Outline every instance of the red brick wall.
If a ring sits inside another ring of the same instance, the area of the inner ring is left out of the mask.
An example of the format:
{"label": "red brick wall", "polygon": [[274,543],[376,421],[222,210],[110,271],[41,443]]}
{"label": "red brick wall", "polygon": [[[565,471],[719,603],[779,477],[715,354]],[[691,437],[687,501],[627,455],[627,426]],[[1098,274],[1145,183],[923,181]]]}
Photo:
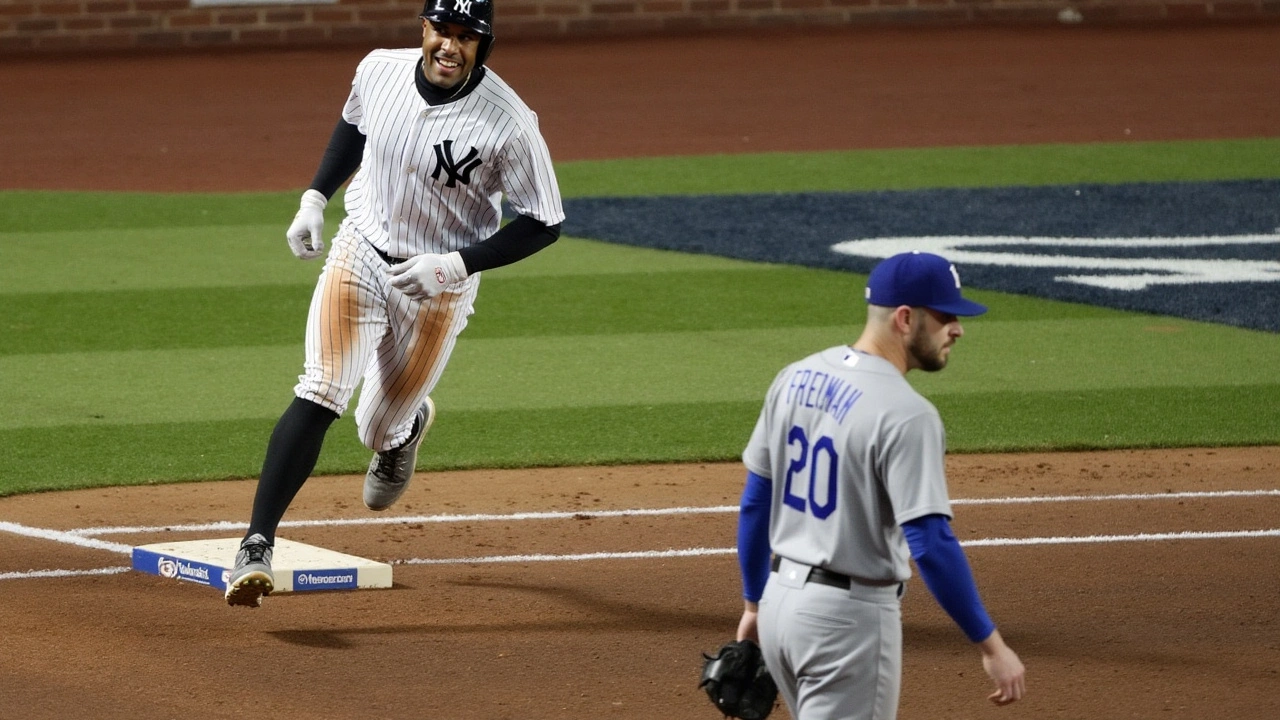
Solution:
{"label": "red brick wall", "polygon": [[[1280,0],[498,0],[495,27],[503,39],[633,34],[696,29],[729,29],[768,25],[820,25],[1050,23],[1076,20],[1091,24],[1280,21]],[[237,5],[192,8],[190,0],[0,0],[0,56],[66,51],[140,50],[174,48],[315,46],[320,44],[413,45],[421,35],[413,19],[421,9],[421,0],[340,0],[333,4],[301,5]]]}

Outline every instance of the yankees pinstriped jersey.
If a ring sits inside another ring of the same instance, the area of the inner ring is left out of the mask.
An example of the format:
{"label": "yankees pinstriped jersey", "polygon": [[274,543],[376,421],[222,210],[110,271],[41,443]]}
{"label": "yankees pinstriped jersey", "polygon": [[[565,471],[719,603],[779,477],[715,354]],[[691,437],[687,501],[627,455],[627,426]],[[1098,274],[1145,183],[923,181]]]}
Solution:
{"label": "yankees pinstriped jersey", "polygon": [[423,58],[422,48],[375,50],[359,63],[342,116],[367,137],[361,166],[347,189],[345,200],[351,226],[374,246],[393,257],[405,258],[424,253],[449,253],[486,239],[500,228],[502,193],[516,212],[551,226],[565,218],[550,155],[538,128],[536,115],[498,75],[486,67],[484,80],[462,99],[432,106],[415,90],[414,71]]}
{"label": "yankees pinstriped jersey", "polygon": [[[374,453],[364,479],[363,502],[372,511],[386,510],[401,497],[415,473],[419,447],[436,418],[436,404],[430,396],[473,312],[482,272],[522,260],[556,242],[564,216],[553,167],[535,115],[506,83],[483,66],[493,42],[490,0],[427,0],[421,14],[421,48],[372,51],[358,64],[347,99],[314,176],[285,235],[293,255],[305,261],[324,255],[324,211],[329,201],[347,180],[346,216],[334,236],[313,293],[307,319],[304,368],[294,388],[295,397],[272,431],[247,533],[227,578],[227,604],[255,607],[274,589],[270,549],[285,511],[316,466],[326,433],[360,389],[354,417],[359,440]],[[504,195],[518,216],[503,229],[501,213]]]}
{"label": "yankees pinstriped jersey", "polygon": [[933,405],[910,386],[902,374],[887,360],[837,345],[783,368],[770,386],[762,410],[742,458],[749,471],[773,480],[769,539],[773,552],[784,558],[873,582],[906,581],[911,575],[908,547],[899,524],[930,514],[951,515],[944,470],[945,436],[941,419]]}
{"label": "yankees pinstriped jersey", "polygon": [[387,283],[386,262],[375,250],[397,259],[428,253],[446,254],[483,241],[499,230],[503,193],[516,213],[553,226],[565,218],[549,152],[538,129],[536,116],[507,84],[488,68],[478,84],[459,99],[430,106],[416,88],[415,73],[424,56],[421,48],[373,51],[360,62],[341,116],[365,136],[361,164],[346,192],[346,214],[317,284],[308,318],[305,367],[294,394],[342,415],[358,384],[363,383],[355,420],[363,444],[379,452],[401,445],[411,432],[414,415],[438,381],[472,312],[482,272],[475,272],[430,300],[416,301]]}

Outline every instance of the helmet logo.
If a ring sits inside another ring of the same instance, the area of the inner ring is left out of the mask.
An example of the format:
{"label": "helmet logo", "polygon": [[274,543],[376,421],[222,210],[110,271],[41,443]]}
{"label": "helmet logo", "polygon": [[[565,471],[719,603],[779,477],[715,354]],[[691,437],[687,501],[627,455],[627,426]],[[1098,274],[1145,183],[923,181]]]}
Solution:
{"label": "helmet logo", "polygon": [[455,10],[462,13],[469,15],[471,14],[471,10],[472,0],[455,0]]}

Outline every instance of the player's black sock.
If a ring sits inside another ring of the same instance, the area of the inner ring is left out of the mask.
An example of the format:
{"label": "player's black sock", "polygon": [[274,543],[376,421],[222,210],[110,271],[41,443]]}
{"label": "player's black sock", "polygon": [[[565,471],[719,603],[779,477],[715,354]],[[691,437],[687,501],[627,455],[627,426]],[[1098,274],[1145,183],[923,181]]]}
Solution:
{"label": "player's black sock", "polygon": [[254,501],[250,525],[245,537],[259,533],[274,545],[276,529],[286,510],[313,470],[320,453],[325,434],[338,415],[329,409],[307,400],[296,397],[279,420],[270,438]]}

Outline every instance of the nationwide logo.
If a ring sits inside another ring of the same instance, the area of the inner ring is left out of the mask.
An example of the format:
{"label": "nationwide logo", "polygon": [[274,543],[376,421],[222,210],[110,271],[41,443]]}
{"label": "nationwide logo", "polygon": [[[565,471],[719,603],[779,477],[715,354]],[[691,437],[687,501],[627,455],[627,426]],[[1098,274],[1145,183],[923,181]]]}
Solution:
{"label": "nationwide logo", "polygon": [[176,564],[179,578],[182,579],[200,582],[207,584],[210,582],[210,570],[208,566],[196,564],[188,563],[178,560]]}
{"label": "nationwide logo", "polygon": [[317,571],[296,571],[294,577],[294,587],[300,591],[309,590],[352,589],[356,588],[356,571],[348,569]]}
{"label": "nationwide logo", "polygon": [[178,577],[178,565],[174,560],[164,557],[159,557],[157,565],[159,575],[171,579]]}

